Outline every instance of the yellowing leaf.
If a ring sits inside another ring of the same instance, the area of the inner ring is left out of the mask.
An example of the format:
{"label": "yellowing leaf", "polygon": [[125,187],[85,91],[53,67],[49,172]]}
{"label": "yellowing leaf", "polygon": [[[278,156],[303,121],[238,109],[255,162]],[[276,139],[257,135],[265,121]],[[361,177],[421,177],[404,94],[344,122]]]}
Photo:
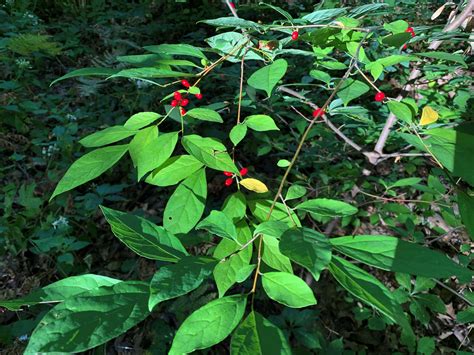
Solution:
{"label": "yellowing leaf", "polygon": [[439,117],[439,113],[429,106],[425,106],[422,111],[422,116],[420,121],[420,125],[425,125],[433,123],[437,121]]}
{"label": "yellowing leaf", "polygon": [[246,189],[259,193],[264,193],[268,191],[268,189],[266,185],[262,182],[256,179],[251,178],[247,178],[240,181],[240,185],[244,186]]}

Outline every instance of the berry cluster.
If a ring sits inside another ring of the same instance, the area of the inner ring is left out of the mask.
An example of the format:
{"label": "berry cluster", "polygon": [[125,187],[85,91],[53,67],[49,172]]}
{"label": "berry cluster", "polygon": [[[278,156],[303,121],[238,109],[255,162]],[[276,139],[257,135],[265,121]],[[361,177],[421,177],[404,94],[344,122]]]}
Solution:
{"label": "berry cluster", "polygon": [[[225,186],[229,187],[233,182],[234,177],[235,179],[235,174],[232,173],[227,171],[224,171],[223,174],[228,177],[225,181]],[[242,177],[246,175],[248,172],[248,168],[244,167],[245,168],[241,168],[239,172]]]}
{"label": "berry cluster", "polygon": [[[175,91],[173,95],[173,99],[170,104],[173,107],[180,107],[180,111],[181,115],[185,115],[187,111],[183,108],[185,107],[189,104],[189,100],[187,98],[183,98],[182,94],[179,91]],[[182,81],[181,79],[181,83],[185,88],[189,89],[191,86],[187,80],[183,79]],[[201,100],[203,96],[200,92],[194,96],[199,100]]]}

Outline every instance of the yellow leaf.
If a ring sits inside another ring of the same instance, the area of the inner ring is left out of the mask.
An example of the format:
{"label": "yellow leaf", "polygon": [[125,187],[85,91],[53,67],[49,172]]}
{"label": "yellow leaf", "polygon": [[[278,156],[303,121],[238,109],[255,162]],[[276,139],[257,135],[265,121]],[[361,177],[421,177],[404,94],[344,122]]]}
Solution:
{"label": "yellow leaf", "polygon": [[420,125],[425,125],[433,123],[437,121],[439,117],[439,113],[429,106],[425,106],[422,111],[422,116],[420,121]]}
{"label": "yellow leaf", "polygon": [[256,179],[251,178],[241,179],[240,184],[243,186],[247,189],[258,193],[264,193],[268,191],[268,189],[266,185],[262,182]]}

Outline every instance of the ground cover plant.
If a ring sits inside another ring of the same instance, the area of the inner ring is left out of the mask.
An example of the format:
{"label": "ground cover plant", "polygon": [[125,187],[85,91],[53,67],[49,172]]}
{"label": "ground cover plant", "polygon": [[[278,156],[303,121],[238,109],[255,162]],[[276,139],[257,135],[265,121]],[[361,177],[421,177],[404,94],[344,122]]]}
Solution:
{"label": "ground cover plant", "polygon": [[[105,2],[54,4],[37,12],[75,17],[78,22],[63,29],[59,19],[48,23],[37,34],[21,19],[31,18],[27,5],[14,4],[4,10],[2,53],[7,74],[3,83],[2,143],[9,161],[2,169],[3,189],[2,245],[5,269],[2,278],[9,289],[17,289],[14,274],[19,262],[42,261],[29,276],[57,268],[55,274],[12,294],[6,288],[0,341],[12,352],[41,353],[117,352],[270,354],[311,353],[470,353],[473,313],[472,272],[474,145],[470,61],[473,1],[440,3],[407,1],[379,3],[293,2],[279,4],[227,1],[195,7],[186,3],[161,5],[151,2],[118,5],[107,18]],[[69,60],[43,84],[39,68],[61,62],[61,51],[68,51]],[[101,39],[87,47],[74,39],[89,35]],[[148,33],[152,27],[161,35],[158,41]],[[156,11],[163,23],[151,25]],[[181,18],[186,24],[172,32]],[[77,93],[80,99],[63,104]],[[53,160],[60,150],[64,160]]]}

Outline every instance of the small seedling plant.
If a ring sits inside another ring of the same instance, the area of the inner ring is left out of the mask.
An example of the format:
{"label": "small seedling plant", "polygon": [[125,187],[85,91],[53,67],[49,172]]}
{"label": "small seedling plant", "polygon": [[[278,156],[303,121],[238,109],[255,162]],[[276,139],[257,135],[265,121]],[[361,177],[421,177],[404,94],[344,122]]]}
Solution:
{"label": "small seedling plant", "polygon": [[[315,228],[340,220],[347,225],[363,211],[340,196],[320,197],[310,194],[294,172],[316,126],[324,125],[343,143],[373,166],[388,159],[415,156],[430,160],[454,182],[459,192],[461,214],[472,237],[472,198],[468,186],[474,184],[471,164],[453,163],[455,150],[472,149],[472,123],[439,121],[439,109],[402,95],[393,97],[378,84],[391,73],[416,65],[418,73],[441,62],[466,66],[462,55],[436,51],[442,42],[433,42],[423,50],[431,36],[445,39],[456,29],[448,26],[444,32],[431,33],[430,29],[413,27],[403,20],[383,24],[371,23],[370,15],[387,5],[380,3],[349,9],[319,10],[296,19],[283,9],[266,3],[280,17],[272,23],[264,24],[240,18],[233,2],[227,2],[232,16],[202,21],[199,26],[215,26],[220,31],[200,47],[182,43],[144,46],[145,53],[117,58],[127,69],[83,68],[71,72],[55,81],[87,75],[103,76],[109,80],[123,78],[147,82],[160,90],[162,97],[159,112],[137,112],[122,125],[109,127],[85,137],[79,141],[88,151],[71,165],[55,188],[51,200],[95,179],[124,159],[132,159],[136,181],[172,191],[162,213],[160,225],[131,213],[101,205],[101,210],[114,235],[137,255],[159,262],[155,274],[149,281],[126,281],[93,274],[69,277],[38,290],[21,299],[0,303],[11,310],[44,303],[52,306],[37,325],[28,342],[25,354],[81,352],[92,349],[121,335],[145,319],[164,302],[179,297],[185,297],[206,282],[214,282],[218,291],[213,299],[195,310],[179,325],[168,354],[183,354],[211,347],[229,338],[230,352],[234,354],[288,354],[292,352],[289,340],[258,306],[256,299],[267,299],[289,308],[318,307],[315,292],[322,272],[329,273],[341,287],[400,329],[400,340],[408,352],[415,351],[417,340],[410,318],[393,292],[363,266],[429,279],[441,280],[455,276],[461,284],[472,281],[472,271],[442,253],[394,235],[353,235],[334,237]],[[268,178],[258,165],[248,166],[241,147],[258,136],[275,137],[286,134],[284,121],[274,118],[286,115],[282,108],[300,117],[303,125],[285,156],[277,164],[285,172],[278,178]],[[350,106],[351,102],[362,98],[387,119],[371,147],[358,142],[333,123],[333,119],[363,110],[362,105]],[[227,80],[237,80],[239,89],[229,101],[217,101],[200,87],[211,84],[212,76],[230,72],[236,74]],[[306,71],[313,82],[289,82],[286,78],[301,56],[314,62]],[[225,199],[220,209],[207,197],[210,179],[221,183]],[[393,131],[411,149],[387,154],[382,151]],[[417,178],[407,178],[387,187],[386,191],[418,183]],[[194,237],[193,245],[206,244],[213,248],[191,248],[184,241]],[[270,106],[280,108],[276,115]]]}

